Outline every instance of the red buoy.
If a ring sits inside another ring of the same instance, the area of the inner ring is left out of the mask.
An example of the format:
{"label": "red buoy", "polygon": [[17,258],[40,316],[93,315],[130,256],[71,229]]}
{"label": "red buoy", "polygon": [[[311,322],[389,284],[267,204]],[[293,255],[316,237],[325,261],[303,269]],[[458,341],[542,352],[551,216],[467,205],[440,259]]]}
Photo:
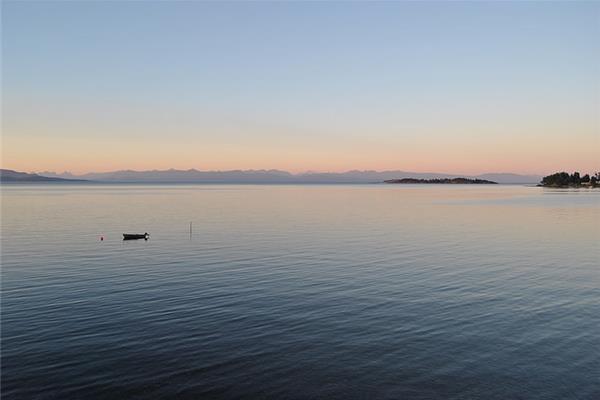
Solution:
{"label": "red buoy", "polygon": [[101,235],[100,240],[103,241],[104,239],[103,235],[102,237]]}

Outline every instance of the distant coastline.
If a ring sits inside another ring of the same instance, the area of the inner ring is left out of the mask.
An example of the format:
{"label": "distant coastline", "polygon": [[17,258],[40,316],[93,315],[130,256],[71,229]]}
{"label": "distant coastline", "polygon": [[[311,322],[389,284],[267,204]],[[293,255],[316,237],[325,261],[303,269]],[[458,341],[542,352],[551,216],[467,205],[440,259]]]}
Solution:
{"label": "distant coastline", "polygon": [[3,183],[83,183],[88,181],[81,179],[68,179],[56,177],[49,177],[40,175],[33,173],[28,173],[5,169],[0,169],[0,182]]}
{"label": "distant coastline", "polygon": [[[490,173],[475,175],[460,175],[431,172],[416,172],[397,170],[376,171],[372,170],[353,170],[342,172],[315,172],[293,173],[281,170],[198,170],[194,169],[184,170],[168,169],[170,170],[147,170],[143,171],[123,170],[108,172],[93,172],[77,175],[66,172],[62,173],[57,173],[49,171],[31,171],[27,173],[8,170],[2,174],[2,182],[47,183],[63,182],[68,183],[152,183],[191,184],[195,183],[210,184],[356,184],[377,184],[400,177],[418,179],[448,179],[461,178],[487,180],[504,184],[537,184],[543,176],[529,175],[522,175],[511,173]],[[24,174],[16,179],[7,176],[13,174]],[[59,178],[63,180],[51,180],[45,178]]]}
{"label": "distant coastline", "polygon": [[[356,170],[337,173],[327,173],[311,172],[296,174],[278,170],[249,170],[209,171],[187,170],[117,171],[109,173],[91,173],[77,176],[69,173],[59,174],[51,172],[30,173],[0,168],[0,183],[5,184],[169,184],[376,184],[380,183],[395,184],[527,184],[550,188],[600,188],[600,172],[582,175],[578,172],[571,173],[559,172],[543,177],[537,177],[524,175],[495,173],[476,176],[457,176],[434,173],[424,173],[397,171],[362,171]],[[404,178],[395,178],[399,175]]]}
{"label": "distant coastline", "polygon": [[393,184],[497,184],[497,182],[481,179],[456,178],[432,179],[425,179],[405,178],[397,179],[385,180],[384,183]]}

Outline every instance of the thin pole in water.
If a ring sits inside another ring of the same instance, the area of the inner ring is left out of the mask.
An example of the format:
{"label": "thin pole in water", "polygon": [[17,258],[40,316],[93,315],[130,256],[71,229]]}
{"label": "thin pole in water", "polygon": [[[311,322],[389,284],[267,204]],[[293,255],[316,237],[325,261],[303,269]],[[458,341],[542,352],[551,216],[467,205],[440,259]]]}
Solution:
{"label": "thin pole in water", "polygon": [[190,222],[190,240],[192,237],[192,222]]}

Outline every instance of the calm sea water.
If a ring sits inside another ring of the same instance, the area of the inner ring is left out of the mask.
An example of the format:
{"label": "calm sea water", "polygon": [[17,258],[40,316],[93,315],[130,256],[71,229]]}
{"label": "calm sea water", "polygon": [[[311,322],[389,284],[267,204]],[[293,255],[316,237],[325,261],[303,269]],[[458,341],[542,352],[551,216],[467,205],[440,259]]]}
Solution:
{"label": "calm sea water", "polygon": [[[600,399],[600,190],[554,190],[517,186],[308,185],[304,186],[230,185],[11,185],[2,187],[2,399],[155,399],[248,398],[281,399]],[[122,232],[151,232],[150,241],[121,241]]]}

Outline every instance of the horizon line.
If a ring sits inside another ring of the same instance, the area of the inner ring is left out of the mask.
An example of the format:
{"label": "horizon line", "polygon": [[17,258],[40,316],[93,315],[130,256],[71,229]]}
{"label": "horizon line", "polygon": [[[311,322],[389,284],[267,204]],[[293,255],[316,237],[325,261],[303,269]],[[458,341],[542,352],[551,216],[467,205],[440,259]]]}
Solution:
{"label": "horizon line", "polygon": [[[325,170],[307,170],[295,172],[283,169],[273,168],[250,168],[244,169],[240,168],[222,169],[175,168],[170,168],[161,169],[157,168],[145,169],[140,169],[128,168],[108,170],[89,170],[85,172],[72,172],[68,170],[60,171],[53,171],[48,169],[42,170],[25,170],[25,172],[42,175],[47,174],[81,176],[89,174],[105,174],[121,172],[133,172],[137,173],[150,172],[203,172],[212,173],[235,172],[276,172],[288,174],[294,176],[298,176],[316,174],[345,174],[354,172],[361,173],[375,173],[398,172],[405,173],[426,174],[475,176],[495,174],[510,175],[535,176],[541,176],[545,173],[518,172],[500,171],[493,171],[473,173],[462,173],[442,171],[423,171],[404,169],[347,169],[339,171]],[[6,167],[1,168],[16,171],[20,170]],[[563,171],[570,171],[569,168]],[[552,172],[561,172],[557,170]]]}

